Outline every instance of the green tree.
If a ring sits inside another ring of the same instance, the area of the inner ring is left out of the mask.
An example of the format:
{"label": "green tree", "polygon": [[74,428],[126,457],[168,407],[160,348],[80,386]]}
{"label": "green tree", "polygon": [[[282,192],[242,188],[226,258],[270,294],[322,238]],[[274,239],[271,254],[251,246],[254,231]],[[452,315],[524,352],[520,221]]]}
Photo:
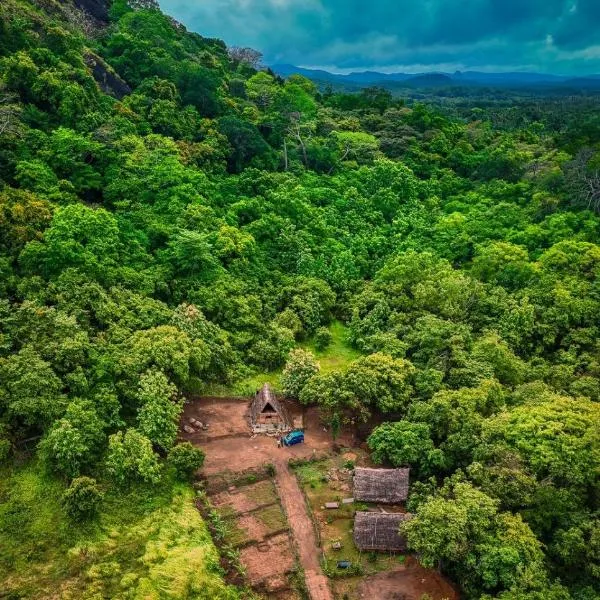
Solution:
{"label": "green tree", "polygon": [[534,396],[523,404],[501,413],[486,421],[482,430],[482,444],[478,452],[483,457],[494,457],[507,452],[516,452],[539,480],[551,481],[562,487],[595,485],[596,477],[595,467],[600,461],[599,429],[596,425],[600,416],[600,408],[598,404],[582,398],[575,399],[544,391]]}
{"label": "green tree", "polygon": [[92,209],[80,204],[74,204],[57,210],[54,214],[50,227],[44,232],[44,242],[32,241],[27,244],[20,255],[20,260],[24,267],[31,272],[39,272],[47,277],[51,277],[70,267],[78,268],[102,282],[112,282],[120,262],[122,245],[116,219],[112,214],[102,208]]}
{"label": "green tree", "polygon": [[412,403],[408,416],[411,421],[426,424],[429,428],[431,437],[436,445],[444,454],[447,468],[467,467],[473,459],[473,455],[481,442],[482,432],[487,422],[487,418],[501,411],[505,406],[505,395],[501,386],[493,381],[485,381],[476,388],[462,388],[458,390],[443,390],[436,393],[430,400]]}
{"label": "green tree", "polygon": [[62,393],[63,384],[47,362],[42,359],[29,345],[6,358],[0,358],[0,403],[9,418],[19,420],[24,423],[44,430],[64,411],[66,400]]}
{"label": "green tree", "polygon": [[210,352],[203,340],[198,338],[192,341],[186,333],[171,325],[161,325],[149,329],[136,331],[128,338],[116,352],[115,370],[124,377],[128,384],[133,381],[135,386],[140,374],[148,369],[155,368],[161,371],[178,386],[184,384],[188,381],[191,372],[200,374],[210,365]]}
{"label": "green tree", "polygon": [[219,131],[228,139],[231,149],[228,162],[229,170],[234,173],[238,173],[245,167],[249,165],[254,158],[266,155],[270,152],[270,148],[256,127],[252,124],[233,116],[222,117],[219,121]]}
{"label": "green tree", "polygon": [[136,479],[150,483],[157,483],[161,476],[161,466],[158,461],[158,457],[153,451],[151,441],[138,431],[130,428],[125,431],[119,431],[109,437],[108,450],[105,462],[105,466],[110,476],[119,484],[126,484]]}
{"label": "green tree", "polygon": [[497,502],[467,482],[448,481],[438,493],[418,506],[413,518],[402,525],[409,547],[419,553],[421,563],[431,568],[442,563],[457,576],[469,594],[477,597],[487,591],[498,592],[520,586],[538,585],[547,581],[541,545],[531,530],[519,516],[498,512]]}
{"label": "green tree", "polygon": [[438,567],[441,561],[460,563],[465,560],[477,542],[484,538],[497,512],[497,502],[469,484],[459,482],[432,497],[418,507],[413,518],[402,527],[410,548],[419,553],[421,563],[430,568]]}
{"label": "green tree", "polygon": [[51,207],[49,203],[30,192],[7,187],[0,192],[0,230],[1,244],[4,249],[12,253],[19,251],[27,242],[41,238],[51,218]]}
{"label": "green tree", "polygon": [[537,270],[535,266],[529,262],[529,257],[526,249],[508,242],[495,241],[484,247],[478,248],[477,253],[473,260],[472,273],[484,281],[498,284],[510,289],[518,289],[526,286],[535,275]]}
{"label": "green tree", "polygon": [[320,366],[313,354],[302,349],[295,349],[290,353],[281,377],[281,383],[283,391],[290,398],[298,399],[304,387],[310,379],[320,371]]}
{"label": "green tree", "polygon": [[182,274],[197,277],[212,278],[218,269],[218,263],[213,251],[213,247],[210,239],[208,235],[192,231],[182,230],[171,239],[169,244],[175,266]]}
{"label": "green tree", "polygon": [[137,396],[137,400],[140,407],[138,413],[137,428],[144,435],[157,447],[165,451],[170,449],[173,445],[177,436],[179,416],[182,410],[182,403],[176,399],[176,388],[161,371],[149,370],[141,376]]}
{"label": "green tree", "polygon": [[473,344],[472,355],[477,361],[492,366],[495,378],[503,384],[514,386],[523,382],[526,371],[526,364],[518,357],[514,353],[502,339],[496,334],[491,333],[479,339]]}
{"label": "green tree", "polygon": [[281,300],[282,308],[288,308],[296,314],[302,322],[303,330],[309,335],[315,332],[319,326],[327,324],[331,317],[331,312],[336,300],[336,295],[325,281],[314,278],[299,277],[281,291]]}
{"label": "green tree", "polygon": [[377,463],[389,463],[395,467],[409,466],[414,468],[419,475],[427,475],[431,470],[431,466],[440,466],[443,462],[443,455],[439,450],[435,450],[430,435],[428,426],[421,423],[412,423],[405,420],[393,423],[385,423],[375,428],[368,438],[367,443],[372,452],[372,460]]}
{"label": "green tree", "polygon": [[168,460],[175,470],[178,476],[184,480],[188,480],[197,470],[201,468],[204,462],[205,456],[204,452],[200,449],[193,446],[188,441],[174,445],[169,452]]}
{"label": "green tree", "polygon": [[415,373],[415,368],[410,361],[403,359],[395,359],[382,353],[377,353],[358,359],[352,363],[345,374],[344,384],[362,403],[377,408],[382,412],[405,411],[413,393],[412,379]]}
{"label": "green tree", "polygon": [[77,477],[82,471],[90,468],[94,463],[105,441],[104,424],[99,417],[90,401],[81,400],[70,403],[65,413],[64,417],[54,423],[40,444],[40,452],[51,468],[69,477]]}
{"label": "green tree", "polygon": [[321,327],[316,330],[315,334],[314,339],[315,346],[317,350],[322,351],[328,348],[332,341],[333,336],[330,331],[327,327]]}

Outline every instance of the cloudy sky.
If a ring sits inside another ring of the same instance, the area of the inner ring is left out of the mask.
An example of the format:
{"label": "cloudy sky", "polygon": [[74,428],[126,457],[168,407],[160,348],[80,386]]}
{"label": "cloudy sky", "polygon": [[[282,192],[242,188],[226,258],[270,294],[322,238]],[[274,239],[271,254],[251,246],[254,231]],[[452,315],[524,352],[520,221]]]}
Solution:
{"label": "cloudy sky", "polygon": [[161,9],[203,36],[221,38],[230,45],[250,46],[263,52],[265,64],[287,63],[307,67],[319,67],[338,72],[371,69],[387,72],[419,72],[436,70],[533,71],[574,75],[600,73],[600,0],[160,0]]}

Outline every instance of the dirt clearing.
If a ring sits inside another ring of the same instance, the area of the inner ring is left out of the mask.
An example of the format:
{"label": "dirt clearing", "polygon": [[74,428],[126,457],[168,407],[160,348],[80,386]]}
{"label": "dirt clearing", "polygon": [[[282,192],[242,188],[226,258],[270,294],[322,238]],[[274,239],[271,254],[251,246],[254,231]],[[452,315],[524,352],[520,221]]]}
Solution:
{"label": "dirt clearing", "polygon": [[458,594],[446,580],[435,571],[422,568],[413,558],[408,558],[405,565],[388,572],[383,572],[366,578],[358,585],[357,596],[359,600],[414,600],[420,600],[427,593],[432,600],[458,600]]}
{"label": "dirt clearing", "polygon": [[[228,542],[240,549],[240,559],[246,570],[248,582],[258,592],[270,600],[294,600],[300,597],[301,584],[297,583],[303,571],[305,584],[310,600],[356,599],[375,600],[420,600],[422,595],[429,594],[433,600],[459,600],[453,588],[436,572],[423,569],[411,558],[380,555],[370,567],[383,572],[344,579],[326,577],[321,567],[324,548],[327,555],[326,570],[340,558],[348,558],[360,563],[351,535],[354,506],[341,504],[341,499],[352,495],[351,471],[354,464],[369,461],[365,452],[357,449],[358,442],[352,431],[344,431],[334,444],[330,433],[320,424],[318,410],[314,408],[305,409],[293,403],[285,404],[297,427],[305,429],[305,443],[289,447],[277,447],[277,437],[251,434],[248,417],[250,399],[230,398],[199,398],[187,404],[182,417],[180,439],[190,441],[207,452],[202,474],[209,498],[229,528]],[[296,469],[303,486],[288,465],[291,459],[311,459],[309,463]],[[322,510],[323,503],[332,500],[340,501],[340,508],[332,512]],[[304,492],[310,501],[316,524],[312,519],[307,507]],[[342,551],[332,550],[333,541],[341,542]],[[315,525],[325,545],[321,548]],[[352,449],[340,455],[339,448]],[[319,457],[327,460],[314,462]]]}

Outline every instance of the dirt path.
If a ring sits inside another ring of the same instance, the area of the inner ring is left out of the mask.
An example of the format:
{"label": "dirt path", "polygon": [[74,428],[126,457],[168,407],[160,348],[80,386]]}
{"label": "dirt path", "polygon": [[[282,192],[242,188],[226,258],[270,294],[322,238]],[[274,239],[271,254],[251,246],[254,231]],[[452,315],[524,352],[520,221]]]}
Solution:
{"label": "dirt path", "polygon": [[276,461],[276,482],[283,507],[288,519],[298,551],[300,561],[305,573],[305,579],[311,600],[333,600],[327,579],[322,573],[319,561],[319,551],[312,522],[307,512],[304,497],[295,476],[290,472],[286,460],[282,459]]}

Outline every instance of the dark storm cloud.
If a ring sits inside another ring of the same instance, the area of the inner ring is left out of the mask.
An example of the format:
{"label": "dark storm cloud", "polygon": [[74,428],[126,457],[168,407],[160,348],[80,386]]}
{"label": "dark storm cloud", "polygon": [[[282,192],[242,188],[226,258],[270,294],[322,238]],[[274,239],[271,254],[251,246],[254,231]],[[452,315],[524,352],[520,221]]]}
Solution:
{"label": "dark storm cloud", "polygon": [[161,8],[181,21],[190,29],[207,36],[223,38],[228,44],[253,46],[263,52],[267,63],[284,62],[307,66],[321,66],[343,70],[372,68],[409,71],[465,69],[506,70],[536,70],[578,74],[600,72],[600,0],[288,0],[161,0]]}

